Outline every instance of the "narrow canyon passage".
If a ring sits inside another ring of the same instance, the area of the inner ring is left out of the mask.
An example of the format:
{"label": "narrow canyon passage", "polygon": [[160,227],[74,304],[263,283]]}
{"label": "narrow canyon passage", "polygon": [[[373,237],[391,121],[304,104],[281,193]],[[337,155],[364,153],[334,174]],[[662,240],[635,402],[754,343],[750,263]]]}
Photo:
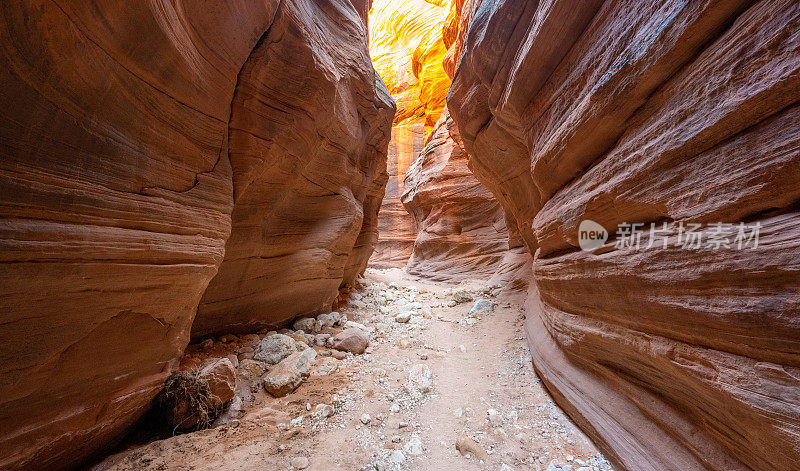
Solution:
{"label": "narrow canyon passage", "polygon": [[357,0],[3,0],[0,14],[0,471],[119,470],[580,471],[800,471],[800,0]]}
{"label": "narrow canyon passage", "polygon": [[[116,455],[97,465],[96,470],[214,469],[219,471],[248,469],[275,470],[493,470],[531,469],[596,471],[613,469],[592,444],[554,403],[533,371],[523,328],[524,314],[515,297],[502,294],[499,287],[476,281],[451,286],[412,279],[400,269],[368,269],[339,312],[371,338],[365,353],[332,358],[330,350],[321,349],[311,364],[310,375],[297,390],[277,399],[262,388],[260,371],[248,377],[246,371],[254,366],[249,347],[265,336],[227,336],[211,345],[190,347],[184,366],[199,365],[209,358],[224,358],[232,354],[237,364],[236,401],[211,429],[160,440]],[[290,330],[279,331],[305,342],[316,337]],[[324,332],[342,331],[325,328]]]}

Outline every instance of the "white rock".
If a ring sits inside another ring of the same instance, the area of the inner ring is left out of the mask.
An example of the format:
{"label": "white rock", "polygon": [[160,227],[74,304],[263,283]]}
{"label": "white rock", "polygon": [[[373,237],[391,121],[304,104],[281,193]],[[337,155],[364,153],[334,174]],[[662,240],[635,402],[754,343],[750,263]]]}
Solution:
{"label": "white rock", "polygon": [[469,312],[469,315],[474,316],[494,311],[494,304],[492,301],[485,299],[480,299],[475,302],[473,306]]}
{"label": "white rock", "polygon": [[365,425],[369,424],[371,420],[371,418],[369,414],[365,413],[363,413],[360,418],[361,423],[362,423]]}
{"label": "white rock", "polygon": [[395,466],[396,468],[400,466],[405,462],[405,458],[404,454],[400,451],[396,450],[389,456],[388,460],[389,464]]}
{"label": "white rock", "polygon": [[303,457],[296,457],[292,459],[290,463],[293,468],[296,469],[300,470],[305,469],[309,466],[309,461],[307,458]]}
{"label": "white rock", "polygon": [[329,404],[319,403],[315,408],[313,415],[318,418],[325,418],[333,416],[334,412],[334,408]]}
{"label": "white rock", "polygon": [[418,394],[416,395],[427,393],[432,389],[432,383],[431,372],[427,365],[423,364],[415,364],[409,371],[408,380],[405,386],[409,393],[413,395]]}
{"label": "white rock", "polygon": [[411,318],[411,312],[407,311],[397,314],[394,318],[395,322],[402,323],[408,323]]}
{"label": "white rock", "polygon": [[402,450],[405,454],[415,456],[422,455],[423,451],[422,443],[420,439],[416,434],[412,434],[412,435],[408,442],[404,445]]}

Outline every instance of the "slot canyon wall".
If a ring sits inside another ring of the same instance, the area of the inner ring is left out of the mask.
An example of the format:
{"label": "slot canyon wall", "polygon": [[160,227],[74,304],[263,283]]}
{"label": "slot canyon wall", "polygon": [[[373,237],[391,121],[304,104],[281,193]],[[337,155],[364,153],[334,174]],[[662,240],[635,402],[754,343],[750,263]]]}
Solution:
{"label": "slot canyon wall", "polygon": [[169,2],[95,2],[92,7],[73,1],[10,0],[2,4],[1,42],[0,184],[1,310],[0,374],[0,469],[61,469],[73,467],[118,439],[141,415],[179,359],[191,336],[272,323],[329,307],[340,287],[363,269],[376,241],[377,214],[386,181],[386,149],[395,107],[370,63],[366,30],[361,18],[369,5],[341,0]]}
{"label": "slot canyon wall", "polygon": [[[465,0],[441,1],[422,0],[409,2],[388,1],[376,2],[371,15],[371,54],[378,70],[398,104],[389,151],[389,182],[379,218],[380,240],[370,265],[378,267],[404,266],[410,274],[438,281],[454,282],[466,279],[492,279],[497,282],[507,282],[527,259],[524,249],[509,250],[509,237],[502,208],[494,197],[469,171],[467,156],[459,140],[458,130],[443,102],[461,50],[460,28],[465,29],[471,16],[469,11],[463,12]],[[521,239],[512,237],[512,247],[521,247]],[[467,11],[473,8],[473,2],[466,3]]]}
{"label": "slot canyon wall", "polygon": [[406,171],[423,149],[426,138],[441,115],[450,81],[441,64],[447,50],[442,39],[442,29],[449,12],[448,0],[375,0],[369,17],[370,41],[370,52],[373,63],[397,105],[388,152],[388,182],[379,215],[379,233],[377,247],[369,265],[378,268],[404,267],[409,259],[417,233],[413,218],[404,208],[401,201]]}
{"label": "slot canyon wall", "polygon": [[[463,49],[447,102],[476,177],[495,194],[533,257],[526,328],[536,369],[559,403],[621,468],[633,470],[796,470],[800,459],[800,164],[800,3],[788,0],[706,2],[660,1],[483,1],[463,13],[473,15],[468,28],[460,28]],[[758,247],[681,249],[675,236],[648,250],[620,244],[619,224],[628,223],[700,223],[707,241],[714,222],[761,224]],[[578,228],[583,219],[592,219],[613,234],[607,247],[589,252],[579,249]]]}

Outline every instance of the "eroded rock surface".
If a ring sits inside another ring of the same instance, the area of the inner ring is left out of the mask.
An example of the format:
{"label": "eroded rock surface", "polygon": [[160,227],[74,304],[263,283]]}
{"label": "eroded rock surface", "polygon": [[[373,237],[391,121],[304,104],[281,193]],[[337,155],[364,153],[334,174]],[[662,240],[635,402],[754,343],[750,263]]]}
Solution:
{"label": "eroded rock surface", "polygon": [[456,281],[466,279],[489,279],[498,269],[500,263],[509,247],[509,238],[505,224],[503,210],[492,194],[478,182],[467,166],[468,158],[464,150],[454,137],[459,132],[446,109],[424,150],[406,174],[405,187],[402,202],[414,218],[419,229],[414,245],[413,253],[407,264],[407,271],[411,274],[428,278],[437,281]]}
{"label": "eroded rock surface", "polygon": [[[498,198],[534,259],[526,325],[536,367],[559,402],[623,468],[640,470],[793,469],[800,460],[800,282],[800,216],[797,205],[800,189],[800,60],[800,5],[793,1],[723,2],[539,2],[482,0],[463,39],[464,51],[447,101],[477,176]],[[686,250],[668,239],[669,247],[642,250],[614,245],[623,236],[614,233],[623,222],[649,223],[761,223],[758,248]],[[578,226],[583,219],[595,220],[612,234],[608,248],[590,253],[578,249]]]}
{"label": "eroded rock surface", "polygon": [[225,331],[244,331],[275,324],[295,316],[329,312],[341,286],[352,282],[364,269],[377,240],[377,217],[386,182],[386,150],[394,105],[370,62],[363,25],[348,3],[305,0],[295,8],[282,8],[242,69],[232,106],[229,147],[234,186],[233,230],[225,248],[225,259],[202,299],[193,328],[193,336],[203,336]]}
{"label": "eroded rock surface", "polygon": [[300,311],[328,310],[339,286],[362,270],[376,240],[376,219],[385,181],[385,150],[394,105],[369,64],[365,28],[353,5],[343,0],[295,0],[251,2],[95,2],[91,7],[76,1],[17,0],[2,3],[0,70],[3,111],[0,115],[0,173],[2,338],[0,360],[0,468],[70,468],[119,437],[142,413],[176,363],[189,339],[194,314],[208,283],[223,264],[200,310],[198,336],[231,325],[279,321]]}

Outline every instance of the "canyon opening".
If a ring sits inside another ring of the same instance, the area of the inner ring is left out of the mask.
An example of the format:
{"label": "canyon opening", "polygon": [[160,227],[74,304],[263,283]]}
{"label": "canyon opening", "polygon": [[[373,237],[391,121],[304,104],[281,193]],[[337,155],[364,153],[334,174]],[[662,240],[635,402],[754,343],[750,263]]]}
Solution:
{"label": "canyon opening", "polygon": [[0,62],[0,470],[271,470],[800,471],[800,4],[795,0],[269,0],[145,1],[7,0],[0,5]]}

